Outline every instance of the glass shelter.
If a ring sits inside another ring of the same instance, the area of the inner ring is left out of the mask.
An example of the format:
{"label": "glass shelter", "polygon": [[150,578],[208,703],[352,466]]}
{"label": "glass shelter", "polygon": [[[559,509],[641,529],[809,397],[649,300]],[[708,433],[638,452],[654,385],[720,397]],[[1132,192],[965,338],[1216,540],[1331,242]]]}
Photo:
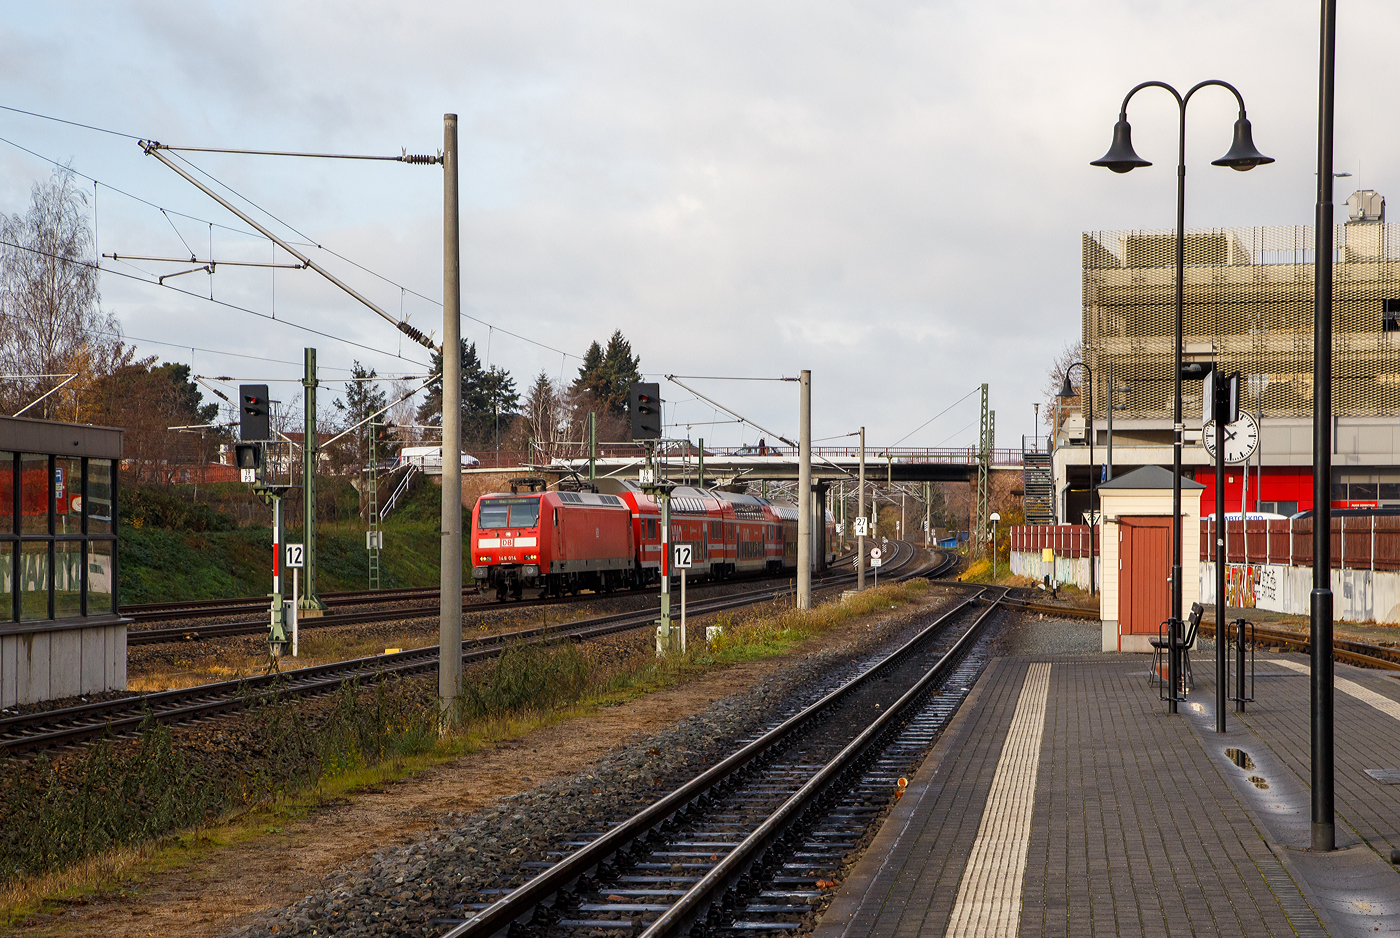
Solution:
{"label": "glass shelter", "polygon": [[125,621],[118,615],[117,485],[123,433],[117,429],[0,416],[0,707],[125,687],[126,657]]}

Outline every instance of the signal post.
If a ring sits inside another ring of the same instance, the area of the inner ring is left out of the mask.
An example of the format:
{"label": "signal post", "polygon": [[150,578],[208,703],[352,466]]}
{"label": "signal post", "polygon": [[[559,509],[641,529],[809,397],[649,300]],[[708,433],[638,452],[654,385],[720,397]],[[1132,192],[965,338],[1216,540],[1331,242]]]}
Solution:
{"label": "signal post", "polygon": [[239,420],[241,442],[235,445],[235,459],[243,482],[252,484],[254,491],[273,509],[272,589],[270,600],[269,654],[274,664],[289,645],[285,617],[286,608],[281,590],[282,499],[294,486],[270,484],[266,481],[265,448],[271,442],[270,405],[267,385],[263,384],[240,385]]}
{"label": "signal post", "polygon": [[660,617],[657,622],[656,650],[659,657],[675,650],[677,636],[671,624],[670,589],[671,558],[670,553],[670,493],[676,484],[657,477],[655,454],[655,444],[661,437],[662,421],[659,383],[639,382],[632,385],[629,395],[629,413],[631,436],[634,441],[644,442],[647,447],[647,465],[639,474],[639,483],[643,492],[655,498],[659,507],[661,548],[660,569]]}

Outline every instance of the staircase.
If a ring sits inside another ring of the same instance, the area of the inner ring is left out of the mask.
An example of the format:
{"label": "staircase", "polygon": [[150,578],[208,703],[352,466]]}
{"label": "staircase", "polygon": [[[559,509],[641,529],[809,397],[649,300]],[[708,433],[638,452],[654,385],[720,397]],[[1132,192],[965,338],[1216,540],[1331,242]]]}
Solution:
{"label": "staircase", "polygon": [[379,513],[380,520],[387,518],[399,501],[407,492],[411,481],[415,474],[421,471],[415,463],[407,463],[404,476],[387,500],[383,508]]}
{"label": "staircase", "polygon": [[1044,443],[1039,444],[1023,438],[1023,451],[1022,456],[1025,520],[1028,525],[1050,525],[1055,523],[1055,497],[1051,453],[1040,448]]}

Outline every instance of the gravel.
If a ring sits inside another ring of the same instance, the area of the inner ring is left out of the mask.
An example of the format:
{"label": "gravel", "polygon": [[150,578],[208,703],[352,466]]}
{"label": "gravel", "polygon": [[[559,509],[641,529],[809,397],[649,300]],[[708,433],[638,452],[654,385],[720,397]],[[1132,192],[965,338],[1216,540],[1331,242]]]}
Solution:
{"label": "gravel", "polygon": [[1102,648],[1101,625],[1097,620],[1071,619],[1042,614],[1031,613],[1019,616],[1008,617],[993,645],[996,653],[1001,656],[1076,655],[1100,653]]}
{"label": "gravel", "polygon": [[383,849],[352,868],[331,875],[322,888],[288,908],[272,912],[231,934],[237,938],[272,936],[322,936],[439,935],[450,927],[445,920],[469,917],[463,902],[490,901],[495,895],[482,890],[508,890],[526,881],[521,863],[549,861],[565,835],[601,829],[636,812],[709,765],[766,726],[788,698],[835,671],[849,669],[854,661],[907,636],[935,607],[925,603],[860,632],[860,637],[803,657],[757,682],[750,690],[714,701],[705,712],[684,719],[661,733],[634,742],[569,779],[505,798],[478,814],[441,817],[430,832],[410,845]]}

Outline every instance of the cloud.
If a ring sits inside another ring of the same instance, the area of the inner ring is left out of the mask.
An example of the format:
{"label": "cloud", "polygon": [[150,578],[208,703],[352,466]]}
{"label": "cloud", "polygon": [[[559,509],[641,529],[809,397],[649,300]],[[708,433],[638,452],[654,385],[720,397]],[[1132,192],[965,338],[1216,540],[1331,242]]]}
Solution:
{"label": "cloud", "polygon": [[[171,140],[218,145],[368,152],[435,151],[446,110],[461,114],[464,310],[573,354],[621,327],[649,373],[780,375],[813,368],[817,436],[868,426],[873,443],[895,440],[977,384],[990,383],[1005,446],[1027,431],[1051,357],[1080,330],[1079,238],[1083,229],[1169,227],[1174,205],[1175,106],[1157,91],[1133,102],[1134,142],[1157,167],[1121,178],[1087,167],[1105,148],[1123,93],[1143,78],[1234,80],[1247,97],[1258,143],[1280,163],[1244,176],[1207,166],[1228,144],[1233,101],[1213,91],[1193,102],[1188,133],[1188,225],[1301,224],[1311,221],[1317,9],[1304,1],[1222,3],[1060,2],[858,4],[796,1],[761,4],[146,3],[28,11],[7,33],[0,82],[6,102]],[[441,296],[440,170],[398,166],[200,156],[195,162],[316,241],[432,298]],[[1338,164],[1384,192],[1391,177],[1397,125],[1383,113],[1386,64],[1367,44],[1399,25],[1391,5],[1359,0],[1345,9],[1340,28]],[[111,277],[103,289],[133,333],[297,361],[302,343],[316,341],[328,367],[372,354]],[[128,143],[4,115],[0,135],[76,161],[80,170],[205,219],[229,217]],[[277,274],[278,314],[385,351],[398,351],[398,334],[311,273]],[[182,248],[158,213],[104,197],[103,246]],[[463,331],[524,383],[541,370],[569,377],[577,363],[468,322]],[[715,393],[777,431],[795,429],[796,402],[784,384]],[[357,288],[426,329],[437,308],[330,258]],[[219,272],[215,294],[264,311],[272,303],[270,274]],[[6,152],[5,210],[28,193],[13,174],[39,165]],[[908,442],[935,445],[968,422],[957,409]],[[268,250],[215,230],[215,248],[227,252]],[[738,440],[741,430],[712,427],[707,439]]]}

